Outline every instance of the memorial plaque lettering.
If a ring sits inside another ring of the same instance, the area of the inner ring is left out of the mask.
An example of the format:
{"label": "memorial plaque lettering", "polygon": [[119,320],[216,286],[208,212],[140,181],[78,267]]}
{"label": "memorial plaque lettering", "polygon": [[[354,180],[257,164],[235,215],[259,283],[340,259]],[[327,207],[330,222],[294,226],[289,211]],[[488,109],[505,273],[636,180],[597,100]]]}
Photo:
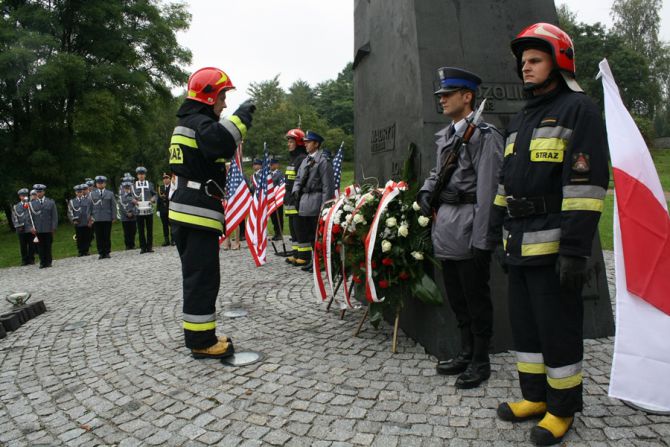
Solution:
{"label": "memorial plaque lettering", "polygon": [[386,151],[391,151],[395,149],[396,123],[387,127],[372,130],[371,137],[371,152],[376,153]]}

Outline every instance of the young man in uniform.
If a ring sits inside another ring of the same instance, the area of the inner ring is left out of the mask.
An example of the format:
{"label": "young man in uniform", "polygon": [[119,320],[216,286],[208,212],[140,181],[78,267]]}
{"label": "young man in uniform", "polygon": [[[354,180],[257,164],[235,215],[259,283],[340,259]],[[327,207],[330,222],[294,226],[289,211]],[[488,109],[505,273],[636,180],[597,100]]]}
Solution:
{"label": "young man in uniform", "polygon": [[[487,241],[490,210],[496,190],[496,177],[502,161],[503,140],[501,134],[492,125],[485,123],[478,124],[467,144],[463,144],[463,137],[474,115],[475,93],[482,80],[476,75],[460,68],[444,67],[438,70],[441,88],[436,91],[445,116],[451,119],[452,123],[436,134],[437,164],[423,184],[417,199],[424,215],[432,216],[435,203],[431,204],[429,198],[433,194],[439,197],[432,229],[432,239],[435,256],[442,261],[442,273],[449,303],[456,317],[461,334],[461,349],[459,354],[450,360],[437,362],[437,372],[446,375],[459,375],[454,385],[461,389],[475,388],[490,377],[489,346],[492,335],[493,317],[489,284],[491,251],[496,246]],[[456,167],[449,179],[444,182],[440,191],[436,190],[444,160],[453,151],[457,152]]]}
{"label": "young man in uniform", "polygon": [[171,244],[170,231],[170,227],[168,217],[170,186],[171,179],[169,174],[163,172],[162,179],[162,185],[159,186],[157,193],[157,210],[161,220],[164,239],[162,246],[167,246]]}
{"label": "young man in uniform", "polygon": [[[283,205],[276,208],[276,211],[270,215],[274,231],[273,241],[278,241],[282,240],[284,222],[283,221]],[[273,157],[270,162],[270,167],[275,193],[280,186],[284,183],[285,179],[279,168],[279,161]]]}
{"label": "young man in uniform", "polygon": [[135,249],[135,238],[137,231],[137,222],[138,216],[135,195],[133,191],[133,183],[128,180],[121,183],[121,191],[119,195],[119,200],[118,204],[120,221],[121,221],[124,238],[125,249],[130,250]]}
{"label": "young man in uniform", "polygon": [[22,266],[35,264],[35,247],[33,242],[34,236],[32,233],[33,227],[32,219],[30,214],[29,199],[29,192],[27,188],[23,188],[17,191],[19,202],[12,207],[12,222],[18,237],[22,262]]}
{"label": "young man in uniform", "polygon": [[137,220],[137,229],[139,234],[140,254],[153,252],[153,205],[156,200],[156,193],[153,185],[150,181],[146,180],[147,169],[142,166],[136,168],[137,181],[134,183],[133,192],[137,209],[136,222]]}
{"label": "young man in uniform", "polygon": [[103,176],[95,176],[95,182],[96,188],[90,193],[91,207],[91,219],[95,235],[97,250],[99,255],[98,259],[105,259],[110,258],[111,246],[111,232],[112,224],[116,219],[117,208],[114,193],[106,188],[107,177]]}
{"label": "young man in uniform", "polygon": [[289,158],[285,171],[286,193],[284,200],[284,205],[285,213],[288,217],[289,227],[292,249],[289,255],[286,259],[287,263],[294,264],[298,253],[298,239],[296,229],[296,223],[298,216],[297,203],[293,200],[292,192],[298,169],[307,155],[304,143],[304,133],[299,127],[288,131],[286,135]]}
{"label": "young man in uniform", "polygon": [[216,301],[220,285],[219,248],[218,240],[224,229],[224,212],[221,200],[224,196],[226,158],[231,158],[250,127],[255,106],[249,101],[244,102],[231,117],[221,117],[221,113],[226,106],[226,92],[235,87],[227,74],[218,68],[208,67],[194,72],[188,80],[187,96],[177,112],[178,122],[173,132],[169,149],[169,164],[173,174],[175,189],[169,203],[169,218],[172,224],[172,233],[181,259],[183,284],[183,323],[185,343],[194,358],[220,358],[232,355],[234,351],[232,342],[228,337],[216,335]]}
{"label": "young man in uniform", "polygon": [[88,225],[90,217],[90,211],[89,200],[83,197],[84,185],[75,185],[74,189],[76,197],[68,201],[68,218],[75,228],[75,236],[77,249],[79,257],[86,256],[88,252],[88,241],[90,229]]}
{"label": "young man in uniform", "polygon": [[53,236],[58,224],[58,218],[57,209],[55,203],[52,199],[45,197],[45,192],[46,186],[42,184],[37,184],[32,186],[36,191],[38,197],[30,203],[30,208],[33,218],[34,226],[33,233],[38,237],[37,250],[40,260],[40,268],[47,268],[52,266],[52,252]]}
{"label": "young man in uniform", "polygon": [[509,124],[503,164],[491,224],[491,238],[504,244],[509,275],[509,310],[523,401],[502,403],[497,410],[501,419],[514,422],[534,418],[542,419],[531,431],[531,440],[539,446],[559,443],[572,425],[575,413],[582,410],[583,307],[582,290],[588,260],[603,205],[608,183],[607,142],[600,111],[582,91],[575,79],[574,46],[569,36],[557,26],[540,22],[523,30],[511,43],[519,74],[530,97],[524,108]]}
{"label": "young man in uniform", "polygon": [[312,272],[312,253],[319,214],[322,204],[334,197],[334,181],[332,165],[320,148],[324,138],[314,132],[308,131],[304,138],[307,156],[300,165],[292,191],[294,203],[298,204],[298,217],[296,231],[298,238],[298,254],[294,262],[295,266],[300,266],[303,271]]}

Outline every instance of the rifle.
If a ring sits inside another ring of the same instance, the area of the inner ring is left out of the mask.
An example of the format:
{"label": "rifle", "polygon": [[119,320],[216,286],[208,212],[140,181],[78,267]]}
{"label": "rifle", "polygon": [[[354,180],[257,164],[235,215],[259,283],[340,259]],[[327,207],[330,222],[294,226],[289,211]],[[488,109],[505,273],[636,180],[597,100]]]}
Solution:
{"label": "rifle", "polygon": [[486,102],[485,98],[471,119],[466,119],[467,127],[462,137],[456,137],[456,142],[454,148],[445,156],[436,179],[436,184],[429,197],[429,203],[433,209],[438,209],[440,205],[440,195],[442,191],[446,186],[458,166],[458,161],[460,152],[463,147],[467,146],[475,130],[482,120],[482,115]]}

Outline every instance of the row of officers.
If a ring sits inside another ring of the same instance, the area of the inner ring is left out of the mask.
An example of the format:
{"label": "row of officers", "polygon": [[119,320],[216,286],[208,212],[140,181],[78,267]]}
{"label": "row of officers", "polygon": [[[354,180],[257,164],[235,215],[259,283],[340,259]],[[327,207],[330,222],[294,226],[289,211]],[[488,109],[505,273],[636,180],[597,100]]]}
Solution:
{"label": "row of officers", "polygon": [[[137,180],[127,173],[123,177],[117,196],[107,188],[107,177],[98,176],[74,187],[75,197],[67,201],[67,215],[75,230],[73,238],[76,243],[78,256],[88,256],[91,244],[95,240],[99,259],[109,258],[111,250],[111,231],[113,222],[120,221],[123,229],[125,249],[134,249],[136,236],[139,232],[140,253],[153,252],[153,217],[155,204],[163,225],[164,246],[170,244],[170,230],[167,218],[170,186],[170,176],[164,173],[163,182],[156,191],[153,184],[146,179],[147,169],[139,166],[136,170]],[[58,225],[58,214],[55,201],[45,196],[46,188],[45,184],[35,184],[32,191],[22,187],[17,193],[20,201],[12,208],[12,222],[18,236],[22,265],[30,265],[35,263],[35,253],[39,256],[40,268],[52,267],[52,251],[53,237]]]}

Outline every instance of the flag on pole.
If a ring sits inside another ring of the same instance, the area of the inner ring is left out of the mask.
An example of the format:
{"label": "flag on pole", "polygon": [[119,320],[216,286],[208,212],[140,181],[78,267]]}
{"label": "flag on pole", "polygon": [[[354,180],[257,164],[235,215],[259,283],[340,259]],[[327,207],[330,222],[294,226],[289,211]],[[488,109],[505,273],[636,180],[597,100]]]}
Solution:
{"label": "flag on pole", "polygon": [[249,215],[246,221],[245,232],[245,237],[252,256],[257,267],[263,265],[267,262],[267,226],[269,213],[268,212],[268,179],[270,170],[269,156],[266,143],[264,145],[264,156],[261,169],[257,181],[257,185],[254,191],[250,208]]}
{"label": "flag on pole", "polygon": [[337,152],[333,162],[334,184],[334,188],[335,198],[338,198],[340,193],[340,187],[342,170],[343,152],[344,141],[342,141],[340,146]]}
{"label": "flag on pole", "polygon": [[224,207],[224,211],[226,223],[226,237],[230,236],[235,229],[242,223],[249,212],[252,200],[251,194],[242,174],[241,169],[236,158],[234,158],[231,163],[227,178],[226,187],[226,199]]}
{"label": "flag on pole", "polygon": [[625,108],[607,60],[603,59],[599,65],[604,90],[606,122],[616,195],[614,215],[614,246],[616,289],[616,332],[609,395],[635,404],[648,410],[670,411],[670,351],[666,345],[670,335],[670,243],[670,219],[664,194],[650,153],[633,119]]}

